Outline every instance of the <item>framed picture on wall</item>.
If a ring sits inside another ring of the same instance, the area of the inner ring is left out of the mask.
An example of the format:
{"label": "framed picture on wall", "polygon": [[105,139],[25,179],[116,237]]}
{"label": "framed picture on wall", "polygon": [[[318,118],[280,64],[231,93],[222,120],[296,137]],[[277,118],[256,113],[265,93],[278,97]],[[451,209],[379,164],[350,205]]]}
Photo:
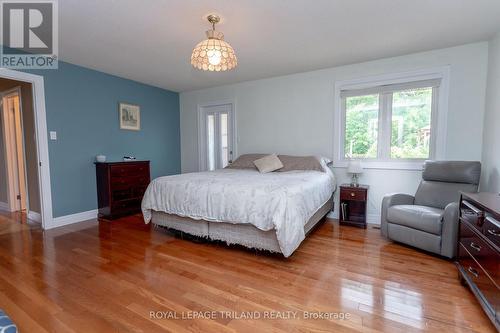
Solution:
{"label": "framed picture on wall", "polygon": [[126,103],[119,103],[120,128],[120,129],[140,131],[140,106]]}

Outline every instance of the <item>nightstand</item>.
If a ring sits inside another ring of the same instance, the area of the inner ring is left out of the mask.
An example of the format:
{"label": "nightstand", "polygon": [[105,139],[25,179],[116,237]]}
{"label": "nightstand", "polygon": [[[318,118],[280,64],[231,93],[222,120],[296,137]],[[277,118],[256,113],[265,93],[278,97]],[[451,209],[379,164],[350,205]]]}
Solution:
{"label": "nightstand", "polygon": [[352,186],[351,184],[342,184],[340,187],[340,196],[339,219],[339,223],[342,225],[348,225],[363,228],[367,227],[366,221],[367,199],[368,190],[369,186],[367,185]]}

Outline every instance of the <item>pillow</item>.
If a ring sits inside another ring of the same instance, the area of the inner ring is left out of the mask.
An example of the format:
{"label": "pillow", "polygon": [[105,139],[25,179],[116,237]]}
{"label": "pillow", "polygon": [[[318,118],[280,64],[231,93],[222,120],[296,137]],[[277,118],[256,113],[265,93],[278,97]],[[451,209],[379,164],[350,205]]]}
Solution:
{"label": "pillow", "polygon": [[266,173],[274,171],[279,169],[283,167],[283,165],[279,158],[278,158],[276,154],[271,154],[273,155],[268,155],[259,159],[255,160],[254,163],[260,173]]}
{"label": "pillow", "polygon": [[330,159],[326,157],[322,156],[318,157],[317,157],[321,162],[328,166],[329,165],[333,163],[334,162]]}
{"label": "pillow", "polygon": [[315,171],[326,172],[325,171],[319,159],[315,156],[298,156],[282,155],[278,155],[279,158],[283,164],[283,168],[277,170],[280,172],[284,172],[296,170],[311,170]]}
{"label": "pillow", "polygon": [[256,167],[253,162],[258,159],[263,157],[267,155],[268,154],[245,154],[240,156],[225,168],[230,169],[256,169]]}

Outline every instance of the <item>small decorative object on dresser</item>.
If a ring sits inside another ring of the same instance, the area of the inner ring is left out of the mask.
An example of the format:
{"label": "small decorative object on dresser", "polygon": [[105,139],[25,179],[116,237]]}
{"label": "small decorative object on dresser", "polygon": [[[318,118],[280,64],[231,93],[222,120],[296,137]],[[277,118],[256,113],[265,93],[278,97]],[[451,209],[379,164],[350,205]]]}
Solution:
{"label": "small decorative object on dresser", "polygon": [[104,155],[97,155],[96,158],[96,162],[102,163],[106,161],[106,156]]}
{"label": "small decorative object on dresser", "polygon": [[366,220],[367,196],[369,186],[357,184],[356,186],[349,184],[344,184],[340,186],[340,203],[339,216],[340,214],[339,223],[342,225],[347,225],[365,228],[367,227]]}
{"label": "small decorative object on dresser", "polygon": [[147,187],[150,181],[150,161],[131,161],[129,162],[119,162],[95,163],[96,167],[96,173],[98,200],[99,218],[112,219],[133,214],[140,212],[142,198]]}
{"label": "small decorative object on dresser", "polygon": [[499,331],[500,329],[500,231],[500,196],[495,193],[486,193],[461,193],[460,205],[459,231],[458,244],[458,257],[456,263],[459,273],[459,277],[462,283],[468,285],[486,313]]}

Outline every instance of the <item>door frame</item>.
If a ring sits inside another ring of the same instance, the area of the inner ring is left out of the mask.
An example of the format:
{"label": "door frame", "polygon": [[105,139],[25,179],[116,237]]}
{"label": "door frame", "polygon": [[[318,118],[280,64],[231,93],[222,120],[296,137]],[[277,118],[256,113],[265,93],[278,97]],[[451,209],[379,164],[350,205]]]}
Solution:
{"label": "door frame", "polygon": [[[22,98],[21,87],[19,86],[0,92],[2,100],[2,117],[4,126],[3,127],[4,137],[6,162],[5,160],[7,175],[7,198],[10,211],[17,211],[23,208],[22,204],[17,197],[17,195],[24,191],[26,211],[29,215],[29,200],[27,186],[27,177],[24,132],[22,114]],[[18,155],[18,146],[17,138],[12,138],[18,134],[16,130],[12,131],[12,124],[16,127],[16,120],[11,118],[11,116],[5,107],[5,99],[11,96],[18,96],[19,112],[21,131],[23,166],[23,175],[19,174]],[[24,186],[21,186],[21,176],[23,179]],[[5,118],[7,114],[9,119]]]}
{"label": "door frame", "polygon": [[32,87],[33,103],[35,123],[35,134],[38,162],[38,172],[39,190],[41,214],[41,223],[43,229],[49,229],[53,221],[52,202],[51,190],[50,169],[48,146],[47,124],[45,103],[44,82],[43,76],[2,68],[0,68],[0,78],[2,78],[31,83]]}
{"label": "door frame", "polygon": [[198,129],[198,171],[204,171],[206,170],[204,158],[207,153],[207,146],[205,141],[204,143],[204,138],[206,130],[205,114],[204,109],[209,107],[213,107],[225,105],[231,105],[231,115],[232,139],[231,141],[233,161],[237,154],[237,141],[236,114],[236,101],[232,99],[227,100],[221,100],[200,104],[197,105],[198,121],[197,125]]}

